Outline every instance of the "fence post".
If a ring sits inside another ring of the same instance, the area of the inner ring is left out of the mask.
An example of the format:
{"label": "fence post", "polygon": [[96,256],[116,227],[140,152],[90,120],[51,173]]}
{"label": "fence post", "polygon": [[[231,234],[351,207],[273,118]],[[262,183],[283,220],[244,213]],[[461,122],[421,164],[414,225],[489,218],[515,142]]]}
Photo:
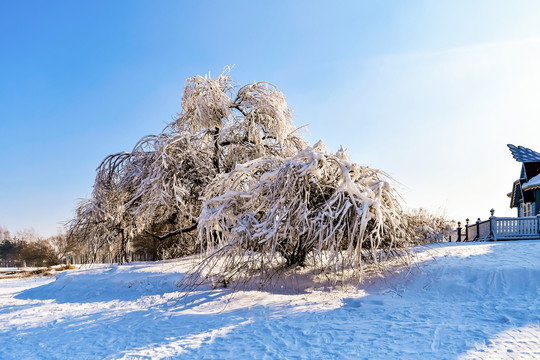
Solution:
{"label": "fence post", "polygon": [[469,221],[468,217],[466,220],[465,233],[465,242],[468,242],[469,241],[468,236]]}
{"label": "fence post", "polygon": [[496,226],[496,219],[494,216],[494,209],[490,209],[491,215],[489,219],[490,221],[490,237],[492,241],[497,241],[496,234],[497,231]]}
{"label": "fence post", "polygon": [[458,220],[457,226],[458,224],[457,231],[457,242],[461,242],[462,240],[461,241],[462,232],[461,234],[462,227],[461,229],[461,224]]}
{"label": "fence post", "polygon": [[476,222],[476,235],[474,240],[479,240],[480,238],[480,233],[479,228],[480,218],[478,218]]}

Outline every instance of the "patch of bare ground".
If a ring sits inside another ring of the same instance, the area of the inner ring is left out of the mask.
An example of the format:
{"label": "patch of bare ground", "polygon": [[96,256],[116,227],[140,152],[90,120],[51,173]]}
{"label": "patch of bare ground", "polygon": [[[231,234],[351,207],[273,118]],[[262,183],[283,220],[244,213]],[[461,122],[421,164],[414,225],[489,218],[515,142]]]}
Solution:
{"label": "patch of bare ground", "polygon": [[77,269],[72,265],[69,264],[65,265],[61,265],[49,267],[44,267],[29,269],[20,269],[0,272],[0,280],[4,279],[21,278],[41,277],[52,276],[56,273],[68,270]]}

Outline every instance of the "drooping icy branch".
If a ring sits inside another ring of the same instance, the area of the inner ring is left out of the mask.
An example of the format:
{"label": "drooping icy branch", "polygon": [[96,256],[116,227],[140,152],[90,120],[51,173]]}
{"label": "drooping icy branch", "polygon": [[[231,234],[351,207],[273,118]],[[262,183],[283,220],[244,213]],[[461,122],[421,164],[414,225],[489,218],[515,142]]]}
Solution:
{"label": "drooping icy branch", "polygon": [[[200,274],[206,271],[222,274],[230,274],[230,264],[244,261],[243,267],[252,270],[250,265],[263,263],[270,267],[274,267],[311,262],[326,269],[345,268],[360,269],[363,261],[377,262],[391,251],[404,246],[400,207],[395,192],[382,172],[349,162],[343,150],[335,154],[324,152],[324,144],[320,142],[311,148],[307,148],[290,158],[264,157],[237,166],[234,171],[219,176],[209,187],[204,206],[199,219],[199,240],[210,261],[204,261],[198,270]],[[257,274],[264,278],[264,272],[260,266]]]}

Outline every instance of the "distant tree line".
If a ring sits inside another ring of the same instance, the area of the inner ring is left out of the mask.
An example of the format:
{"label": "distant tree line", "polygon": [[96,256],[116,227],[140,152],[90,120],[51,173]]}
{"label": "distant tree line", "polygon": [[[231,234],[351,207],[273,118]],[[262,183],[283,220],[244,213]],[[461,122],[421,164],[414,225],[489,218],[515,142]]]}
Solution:
{"label": "distant tree line", "polygon": [[68,243],[66,235],[62,233],[52,236],[46,238],[38,236],[34,231],[30,230],[20,231],[13,235],[4,227],[0,226],[0,267],[47,267],[59,264],[65,259],[68,254],[73,254],[76,247]]}

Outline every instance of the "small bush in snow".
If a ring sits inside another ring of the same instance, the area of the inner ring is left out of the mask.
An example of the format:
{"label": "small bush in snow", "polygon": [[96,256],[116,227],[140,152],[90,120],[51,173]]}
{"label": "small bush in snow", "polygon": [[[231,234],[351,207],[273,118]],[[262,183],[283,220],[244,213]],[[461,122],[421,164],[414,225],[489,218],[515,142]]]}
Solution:
{"label": "small bush in snow", "polygon": [[449,238],[455,231],[455,225],[452,221],[448,221],[444,216],[433,214],[423,208],[419,208],[403,214],[403,221],[405,233],[411,244],[423,244],[443,241]]}

